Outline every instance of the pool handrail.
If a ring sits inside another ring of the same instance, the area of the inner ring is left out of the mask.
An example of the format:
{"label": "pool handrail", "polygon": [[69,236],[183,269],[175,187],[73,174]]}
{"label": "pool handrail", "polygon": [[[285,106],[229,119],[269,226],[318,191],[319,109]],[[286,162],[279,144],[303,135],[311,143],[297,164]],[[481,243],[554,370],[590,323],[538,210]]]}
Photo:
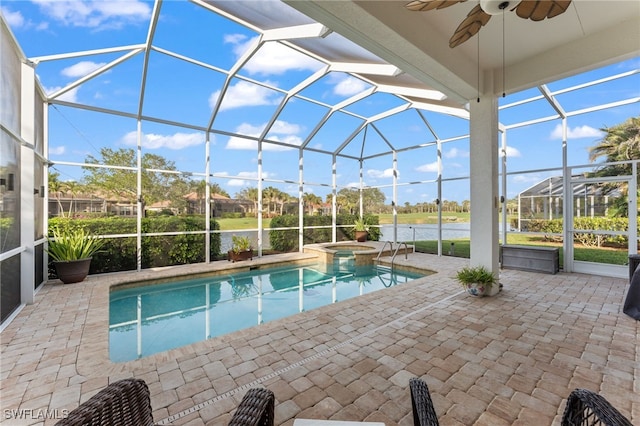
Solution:
{"label": "pool handrail", "polygon": [[381,249],[378,254],[376,258],[376,260],[379,260],[386,247],[386,246],[388,242],[390,246],[390,250],[393,250],[393,243],[390,241],[384,241],[383,247]]}

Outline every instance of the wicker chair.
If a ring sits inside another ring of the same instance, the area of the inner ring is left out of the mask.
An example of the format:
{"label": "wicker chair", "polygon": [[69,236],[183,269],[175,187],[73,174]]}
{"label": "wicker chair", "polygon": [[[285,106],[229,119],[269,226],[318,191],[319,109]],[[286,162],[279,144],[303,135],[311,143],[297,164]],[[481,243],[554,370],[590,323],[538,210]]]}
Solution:
{"label": "wicker chair", "polygon": [[631,422],[626,418],[603,397],[594,392],[584,389],[576,389],[569,395],[561,423],[562,426],[589,426],[594,425],[617,426],[633,426]]}
{"label": "wicker chair", "polygon": [[274,404],[275,398],[273,392],[267,389],[261,388],[251,388],[244,396],[241,402],[229,423],[228,426],[274,426]]}
{"label": "wicker chair", "polygon": [[409,381],[413,412],[414,426],[439,426],[439,424],[426,382],[416,377],[414,377]]}
{"label": "wicker chair", "polygon": [[131,426],[149,426],[154,424],[152,414],[149,389],[145,382],[139,379],[128,378],[110,384],[95,395],[70,412],[68,417],[57,423],[58,426],[103,426],[108,425]]}
{"label": "wicker chair", "polygon": [[[68,417],[55,424],[59,426],[154,426],[149,388],[142,379],[129,378],[112,383],[75,409],[71,411]],[[229,423],[230,426],[274,426],[274,394],[270,390],[259,388],[253,388],[246,393]]]}

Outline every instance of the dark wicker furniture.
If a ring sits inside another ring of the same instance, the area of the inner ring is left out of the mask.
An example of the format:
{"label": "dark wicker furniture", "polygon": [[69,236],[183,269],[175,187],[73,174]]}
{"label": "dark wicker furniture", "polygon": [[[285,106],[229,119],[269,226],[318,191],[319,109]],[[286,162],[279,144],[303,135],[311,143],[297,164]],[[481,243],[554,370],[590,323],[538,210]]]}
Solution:
{"label": "dark wicker furniture", "polygon": [[412,404],[414,426],[439,426],[439,424],[426,382],[414,376],[409,382]]}
{"label": "dark wicker furniture", "polygon": [[603,397],[592,391],[585,389],[575,389],[568,397],[561,424],[563,426],[589,426],[594,425],[617,426],[633,426],[631,422],[626,418]]}
{"label": "dark wicker furniture", "polygon": [[68,417],[57,423],[58,426],[104,426],[108,425],[131,426],[149,426],[154,424],[152,414],[149,389],[145,382],[139,379],[129,378],[112,383],[69,413]]}
{"label": "dark wicker furniture", "polygon": [[[129,378],[112,383],[69,413],[68,417],[58,422],[56,426],[150,426],[154,425],[149,389],[145,382],[140,379]],[[274,411],[275,399],[272,391],[261,388],[253,388],[246,393],[237,409],[229,422],[229,426],[274,426]]]}
{"label": "dark wicker furniture", "polygon": [[267,389],[261,388],[251,388],[244,396],[241,402],[228,425],[231,426],[274,426],[274,412],[275,398],[273,392]]}

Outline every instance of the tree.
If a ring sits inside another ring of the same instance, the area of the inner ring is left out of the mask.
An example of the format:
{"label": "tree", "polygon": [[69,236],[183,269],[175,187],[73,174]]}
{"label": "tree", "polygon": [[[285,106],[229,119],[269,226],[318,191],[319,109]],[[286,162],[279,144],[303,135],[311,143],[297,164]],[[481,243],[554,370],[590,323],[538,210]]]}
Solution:
{"label": "tree", "polygon": [[303,195],[303,197],[304,205],[307,207],[309,216],[310,215],[314,213],[315,207],[316,207],[322,203],[322,198],[319,196],[312,193],[307,193],[306,191]]}
{"label": "tree", "polygon": [[[176,170],[175,163],[155,154],[144,153],[141,160],[142,168],[142,206],[160,201],[169,200],[172,206],[181,210],[185,209],[186,203],[184,196],[189,188],[187,182],[180,174],[150,171],[151,169],[172,171]],[[135,170],[120,168],[113,168],[84,166],[86,184],[97,187],[108,193],[133,203],[137,201],[137,174]],[[137,163],[134,149],[122,149],[115,150],[105,147],[100,150],[101,160],[89,155],[86,159],[86,163],[100,165],[114,165],[120,167],[135,168]]]}
{"label": "tree", "polygon": [[226,197],[231,198],[228,192],[224,189],[217,183],[212,183],[211,185],[210,183],[210,188],[211,194],[218,194]]}
{"label": "tree", "polygon": [[59,210],[59,215],[64,217],[64,210],[60,199],[62,190],[62,184],[59,179],[60,174],[57,172],[48,172],[48,190],[50,195],[54,195],[57,201]]}
{"label": "tree", "polygon": [[236,198],[241,199],[251,200],[254,204],[254,211],[257,215],[258,205],[258,189],[255,187],[247,187],[242,190],[236,194]]}
{"label": "tree", "polygon": [[[589,149],[589,159],[593,162],[603,157],[607,163],[634,160],[640,159],[640,117],[631,117],[621,124],[600,129],[605,135],[598,143]],[[615,191],[620,191],[621,197],[616,197],[613,206],[609,211],[615,216],[628,217],[628,185],[624,183],[608,183],[600,186],[605,196]],[[599,168],[589,175],[592,177],[623,176],[632,174],[632,163],[606,165]]]}

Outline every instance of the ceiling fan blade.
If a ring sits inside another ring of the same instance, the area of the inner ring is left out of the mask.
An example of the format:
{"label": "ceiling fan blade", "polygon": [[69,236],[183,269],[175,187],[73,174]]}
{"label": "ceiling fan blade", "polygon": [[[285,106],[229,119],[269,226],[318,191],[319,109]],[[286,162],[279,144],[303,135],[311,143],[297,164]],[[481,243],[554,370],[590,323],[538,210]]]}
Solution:
{"label": "ceiling fan blade", "polygon": [[440,9],[448,7],[458,3],[468,1],[466,0],[413,0],[406,4],[405,7],[410,10],[415,11],[426,11],[436,9]]}
{"label": "ceiling fan blade", "polygon": [[449,41],[450,48],[453,48],[463,43],[473,36],[478,33],[481,28],[490,20],[491,16],[482,10],[479,4],[472,9],[464,20],[460,24]]}
{"label": "ceiling fan blade", "polygon": [[534,21],[540,21],[546,18],[552,18],[565,12],[571,3],[571,0],[523,0],[517,5],[515,9],[518,16],[525,19],[530,19]]}

